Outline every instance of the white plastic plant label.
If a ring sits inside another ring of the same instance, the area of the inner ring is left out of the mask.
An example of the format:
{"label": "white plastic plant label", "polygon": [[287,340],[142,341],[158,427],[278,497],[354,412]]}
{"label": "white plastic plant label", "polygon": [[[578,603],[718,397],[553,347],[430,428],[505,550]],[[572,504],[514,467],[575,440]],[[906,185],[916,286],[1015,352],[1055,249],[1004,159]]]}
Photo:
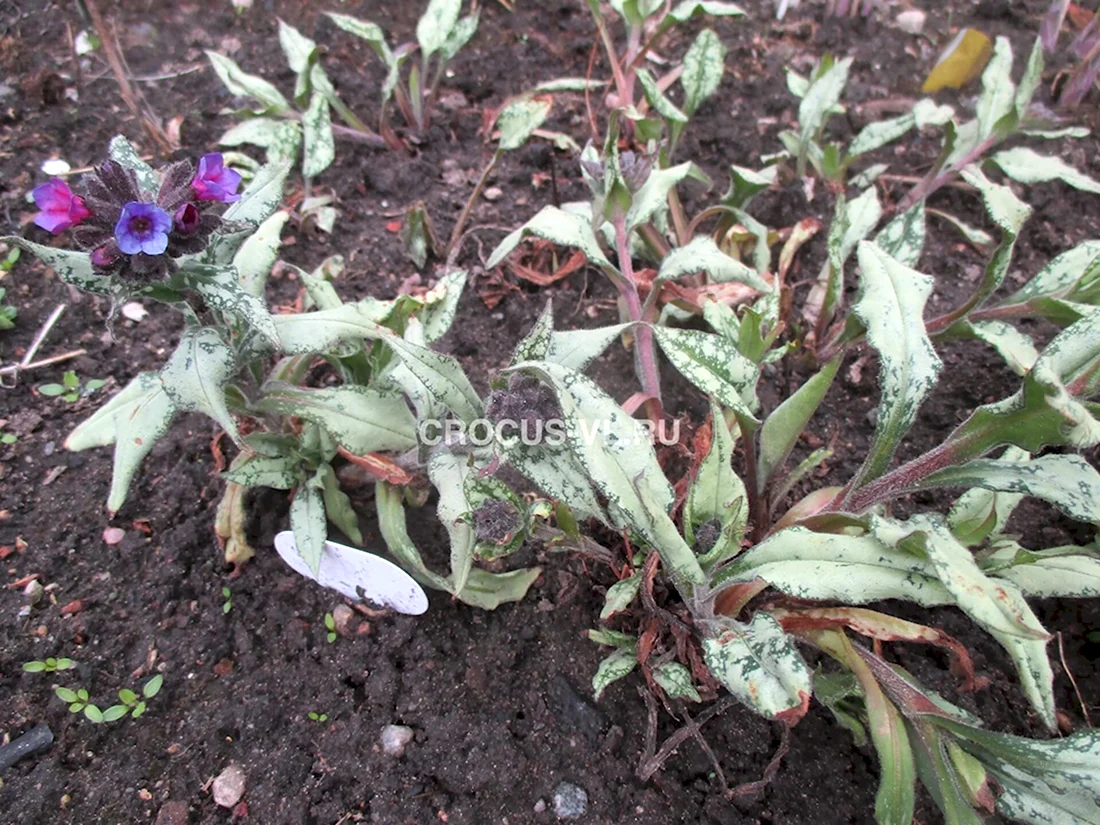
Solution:
{"label": "white plastic plant label", "polygon": [[353,600],[364,600],[389,607],[403,614],[418,615],[425,613],[429,604],[426,594],[417,582],[399,567],[387,560],[359,549],[328,541],[322,554],[318,573],[315,577],[297,549],[292,531],[283,531],[276,535],[274,542],[276,549],[285,562],[298,573]]}

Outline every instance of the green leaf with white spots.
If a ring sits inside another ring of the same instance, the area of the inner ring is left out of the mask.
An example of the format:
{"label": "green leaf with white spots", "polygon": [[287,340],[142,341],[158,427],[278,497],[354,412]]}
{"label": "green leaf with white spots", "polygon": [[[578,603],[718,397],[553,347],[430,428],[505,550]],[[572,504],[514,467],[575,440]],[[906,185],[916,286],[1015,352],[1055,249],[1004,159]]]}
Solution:
{"label": "green leaf with white spots", "polygon": [[577,371],[582,371],[629,328],[629,323],[589,329],[581,329],[561,331],[553,331],[550,336],[549,347],[544,356],[545,360],[564,366]]}
{"label": "green leaf with white spots", "polygon": [[654,680],[665,692],[671,698],[687,699],[694,702],[701,702],[702,700],[693,682],[691,671],[682,664],[675,662],[664,662],[654,667],[652,671]]}
{"label": "green leaf with white spots", "polygon": [[149,164],[142,160],[133,145],[124,136],[118,135],[111,139],[108,150],[108,155],[111,160],[134,172],[137,178],[138,184],[143,193],[153,196],[160,190],[160,179],[158,175]]}
{"label": "green leaf with white spots", "polygon": [[1015,105],[1016,87],[1011,78],[1011,70],[1013,59],[1011,44],[1007,37],[998,36],[995,42],[993,54],[982,75],[982,90],[976,106],[977,140],[982,141],[994,134],[997,125],[1005,116],[1013,113]]}
{"label": "green leaf with white spots", "polygon": [[15,236],[0,237],[0,241],[32,254],[56,273],[61,280],[83,291],[100,295],[110,295],[121,290],[122,286],[117,277],[97,274],[92,266],[89,253],[46,246]]}
{"label": "green leaf with white spots", "polygon": [[298,30],[279,19],[278,24],[278,36],[280,44],[290,68],[297,76],[294,96],[296,101],[300,102],[309,90],[310,69],[315,63],[317,47],[315,42],[301,34]]}
{"label": "green leaf with white spots", "polygon": [[710,180],[700,168],[690,161],[669,168],[653,170],[643,185],[634,193],[633,200],[626,216],[626,227],[628,232],[652,219],[658,212],[666,208],[668,195],[675,187],[689,177],[710,185]]}
{"label": "green leaf with white spots", "polygon": [[998,166],[1006,176],[1020,183],[1027,184],[1042,183],[1059,180],[1076,189],[1095,194],[1100,194],[1100,182],[1078,171],[1058,157],[1041,155],[1028,147],[1016,147],[993,154],[989,160]]}
{"label": "green leaf with white spots", "polygon": [[382,339],[395,353],[412,374],[420,381],[431,396],[460,418],[468,422],[478,418],[483,412],[482,402],[457,361],[451,357],[412,343],[387,330]]}
{"label": "green leaf with white spots", "polygon": [[447,36],[440,48],[440,59],[444,62],[448,62],[470,41],[477,30],[479,15],[476,13],[459,19]]}
{"label": "green leaf with white spots", "polygon": [[64,447],[71,451],[79,451],[96,447],[108,446],[115,442],[117,430],[116,418],[126,414],[133,406],[162,392],[163,388],[158,372],[141,372],[130,383],[106,402],[94,413],[75,428],[64,442]]}
{"label": "green leaf with white spots", "polygon": [[1006,542],[1006,546],[1000,547],[982,561],[983,568],[990,574],[1010,581],[1018,587],[1025,596],[1047,598],[1100,598],[1100,558],[1094,548],[1069,546],[1039,551],[1026,550],[1013,542]]}
{"label": "green leaf with white spots", "polygon": [[156,442],[167,433],[176,412],[175,404],[162,386],[149,392],[143,392],[127,400],[114,415],[116,434],[111,486],[107,506],[112,514],[118,511],[126,500],[128,490],[139,465],[152,449]]}
{"label": "green leaf with white spots", "polygon": [[223,474],[223,478],[232,483],[247,487],[266,487],[282,490],[291,490],[301,482],[300,474],[301,457],[292,455],[268,456],[253,454],[240,461],[235,461],[231,469]]}
{"label": "green leaf with white spots", "polygon": [[1070,295],[1079,284],[1090,281],[1100,274],[1100,240],[1089,240],[1057,256],[1019,290],[1001,303],[1005,306],[1020,304],[1032,299],[1045,296],[1056,297],[1064,297]]}
{"label": "green leaf with white spots", "polygon": [[701,272],[707,272],[713,282],[722,283],[735,282],[744,284],[762,293],[770,293],[773,289],[753,269],[721,251],[710,236],[701,235],[694,238],[686,245],[674,249],[663,259],[654,283],[653,288],[665,281],[678,279],[686,275]]}
{"label": "green leaf with white spots", "polygon": [[500,132],[499,147],[500,151],[513,151],[524,145],[534,131],[544,123],[549,114],[553,104],[553,98],[548,96],[522,98],[514,101],[503,108],[497,118],[496,125]]}
{"label": "green leaf with white spots", "polygon": [[729,188],[721,200],[722,204],[734,209],[744,209],[754,196],[776,184],[778,177],[778,166],[774,165],[766,167],[758,172],[747,168],[731,165],[730,170],[731,183]]}
{"label": "green leaf with white spots", "polygon": [[627,676],[637,666],[637,656],[633,649],[616,649],[601,662],[593,678],[592,683],[594,698],[598,701],[608,686],[617,681]]}
{"label": "green leaf with white spots", "polygon": [[683,111],[689,116],[694,114],[702,104],[718,90],[724,70],[724,61],[728,50],[715,33],[709,29],[705,29],[699,33],[683,59],[683,71],[680,77],[680,83],[684,91]]}
{"label": "green leaf with white spots", "polygon": [[366,41],[388,67],[394,62],[394,57],[389,47],[382,29],[375,24],[368,21],[364,21],[348,15],[332,12],[324,12],[339,28]]}
{"label": "green leaf with white spots", "polygon": [[321,93],[315,91],[311,98],[309,107],[303,115],[302,122],[304,136],[303,175],[308,178],[315,177],[329,167],[335,158],[335,147],[328,99]]}
{"label": "green leaf with white spots", "polygon": [[778,532],[741,554],[716,574],[714,587],[762,579],[778,590],[796,598],[817,601],[836,601],[851,605],[859,605],[890,598],[902,598],[927,607],[954,603],[954,598],[942,584],[926,560],[888,545],[870,535],[837,535],[812,532],[801,527],[791,527]]}
{"label": "green leaf with white spots", "polygon": [[1030,216],[1031,208],[1017,198],[1009,187],[991,183],[976,166],[968,166],[961,173],[964,180],[977,188],[981,194],[989,215],[1001,230],[1003,238],[986,269],[983,280],[966,306],[978,306],[1002,284],[1008,271],[1016,240],[1024,224]]}
{"label": "green leaf with white spots", "polygon": [[[990,536],[1003,533],[1011,515],[1025,494],[1004,492],[976,487],[967,491],[956,500],[947,517],[950,530],[966,546],[980,545]],[[1027,461],[1029,453],[1010,446],[1001,457],[1001,461]]]}
{"label": "green leaf with white spots", "polygon": [[[243,192],[240,200],[230,205],[222,216],[225,221],[248,223],[255,227],[259,226],[276,211],[282,200],[284,185],[291,166],[289,160],[263,166]],[[232,259],[240,240],[233,235],[216,237],[207,258],[214,263],[221,263]]]}
{"label": "green leaf with white spots", "polygon": [[428,568],[414,543],[408,535],[402,488],[392,486],[384,482],[378,482],[375,488],[376,508],[378,517],[379,531],[389,550],[400,563],[403,568],[419,582],[433,588],[453,593],[449,579],[436,573]]}
{"label": "green leaf with white spots", "polygon": [[1000,459],[977,459],[959,466],[949,467],[929,475],[920,482],[920,488],[971,486],[1000,492],[1025,495],[1039,498],[1053,504],[1070,517],[1088,523],[1100,522],[1100,475],[1089,463],[1079,456],[1053,454],[1021,461],[1012,461]]}
{"label": "green leaf with white spots", "polygon": [[629,577],[618,581],[606,591],[605,602],[600,614],[600,619],[605,620],[628,608],[638,595],[641,583],[641,574],[637,573]]}
{"label": "green leaf with white spots", "polygon": [[760,431],[760,441],[757,476],[759,483],[759,492],[763,492],[767,484],[783,464],[827,393],[840,366],[841,358],[836,357],[802,385],[794,394],[790,396],[766,418]]}
{"label": "green leaf with white spots", "polygon": [[746,13],[741,7],[731,2],[725,2],[721,0],[683,0],[676,4],[662,21],[659,30],[664,31],[676,24],[685,22],[699,15],[707,15],[715,17],[743,17]]}
{"label": "green leaf with white spots", "polygon": [[465,586],[473,566],[476,537],[467,517],[471,509],[465,493],[466,485],[471,472],[466,456],[447,453],[436,453],[428,461],[428,476],[439,495],[437,515],[450,537],[450,591],[459,595]]}
{"label": "green leaf with white spots", "polygon": [[1040,355],[1031,338],[1013,326],[1002,321],[984,321],[975,323],[961,322],[952,326],[951,333],[960,337],[972,337],[991,345],[1004,359],[1011,370],[1021,376],[1026,375]]}
{"label": "green leaf with white spots", "polygon": [[541,574],[542,570],[538,567],[517,569],[504,573],[492,573],[476,567],[471,570],[464,587],[456,596],[460,601],[483,610],[494,610],[502,604],[523,600],[531,586]]}
{"label": "green leaf with white spots", "polygon": [[799,130],[798,141],[800,158],[806,155],[812,142],[816,141],[829,116],[838,104],[847,81],[853,58],[849,57],[836,62],[814,79],[800,103],[798,116]]}
{"label": "green leaf with white spots", "polygon": [[322,494],[322,482],[319,471],[308,481],[298,486],[293,500],[290,506],[290,522],[298,554],[308,565],[314,576],[318,574],[321,558],[327,539],[327,521]]}
{"label": "green leaf with white spots", "polygon": [[528,445],[517,443],[507,445],[503,452],[504,461],[525,477],[547,496],[566,505],[579,517],[595,517],[606,524],[607,517],[587,477],[584,467],[566,445],[553,446],[545,442],[538,444]]}
{"label": "green leaf with white spots", "polygon": [[682,124],[688,122],[688,117],[666,97],[659,87],[657,82],[646,69],[640,67],[636,69],[635,75],[641,86],[646,100],[655,112],[670,122]]}
{"label": "green leaf with white spots", "polygon": [[225,391],[228,383],[237,370],[234,352],[212,328],[190,328],[184,332],[176,349],[162,369],[160,375],[166,392],[178,410],[188,412],[201,412],[213,418],[237,444],[241,445],[241,439],[235,422],[227,407]]}
{"label": "green leaf with white spots", "polygon": [[685,377],[704,393],[715,396],[725,406],[754,421],[754,411],[757,405],[755,389],[759,374],[759,367],[740,354],[734,342],[720,335],[699,331],[659,326],[653,328],[654,337],[669,360]]}
{"label": "green leaf with white spots", "polygon": [[356,385],[322,388],[311,388],[276,385],[267,387],[257,406],[261,411],[276,415],[298,417],[322,426],[342,446],[357,456],[380,451],[401,451],[413,448],[417,443],[416,422],[403,396]]}
{"label": "green leaf with white spots", "polygon": [[438,284],[423,297],[425,305],[418,315],[423,327],[424,340],[429,344],[438,340],[451,328],[467,279],[467,270],[451,270],[439,280]]}
{"label": "green leaf with white spots", "polygon": [[1100,825],[1100,731],[1085,730],[1064,738],[1036,740],[983,730],[933,716],[933,723],[953,733],[959,745],[978,760],[995,779],[1001,790],[997,803],[998,814],[1033,825],[1060,825],[1071,822],[1083,825]]}
{"label": "green leaf with white spots", "polygon": [[1016,91],[1014,102],[1015,111],[1022,122],[1025,118],[1028,107],[1041,83],[1044,66],[1043,48],[1041,38],[1036,38],[1022,77]]}
{"label": "green leaf with white spots", "polygon": [[748,510],[745,485],[731,467],[734,440],[726,423],[721,407],[711,399],[711,420],[712,432],[710,448],[700,465],[685,500],[683,521],[685,538],[696,550],[700,551],[698,531],[705,524],[717,520],[720,526],[719,532],[711,546],[700,553],[700,563],[707,571],[737,553],[747,524]]}
{"label": "green leaf with white spots", "polygon": [[792,638],[784,632],[776,619],[764,612],[757,612],[748,625],[730,619],[707,621],[702,643],[705,662],[715,678],[741,702],[767,718],[785,720],[791,725],[805,714],[812,691],[812,672],[800,654]]}
{"label": "green leaf with white spots", "polygon": [[648,434],[640,422],[629,416],[588,377],[557,364],[542,361],[521,363],[509,369],[534,373],[553,387],[563,412],[565,441],[593,483],[608,500],[608,510],[617,525],[634,529],[659,552],[672,578],[681,586],[703,583],[705,575],[668,514],[673,506],[673,492],[658,463]]}
{"label": "green leaf with white spots", "polygon": [[604,254],[594,233],[590,221],[553,206],[547,206],[521,227],[504,238],[491,255],[485,266],[487,270],[495,268],[530,234],[563,247],[571,247],[580,250],[591,263],[610,273],[618,272]]}
{"label": "green leaf with white spots", "polygon": [[430,0],[427,8],[419,20],[416,29],[417,40],[420,46],[422,55],[425,60],[435,53],[441,50],[458,21],[461,10],[461,0]]}
{"label": "green leaf with white spots", "polygon": [[245,291],[240,274],[233,265],[225,266],[194,266],[180,273],[188,283],[200,294],[210,308],[230,316],[246,327],[255,331],[272,347],[277,347],[279,340],[274,320],[260,298]]}
{"label": "green leaf with white spots", "polygon": [[265,293],[268,276],[277,259],[281,242],[281,232],[289,216],[289,212],[284,210],[275,212],[262,223],[241,245],[233,259],[233,266],[237,271],[238,280],[244,292],[258,299],[262,299]]}
{"label": "green leaf with white spots", "polygon": [[246,73],[231,59],[208,49],[205,53],[219,78],[228,90],[235,96],[252,98],[261,104],[264,109],[278,114],[287,110],[291,107],[286,99],[274,85],[260,77]]}
{"label": "green leaf with white spots", "polygon": [[344,341],[361,341],[365,339],[375,339],[381,335],[379,324],[387,318],[392,309],[392,303],[367,298],[357,302],[332,309],[313,312],[272,316],[282,351],[287,354],[307,354],[325,352]]}
{"label": "green leaf with white spots", "polygon": [[333,524],[347,536],[354,545],[363,545],[363,538],[358,521],[358,517],[349,498],[340,487],[339,482],[333,469],[330,464],[324,463],[317,470],[322,482],[322,497],[327,520]]}
{"label": "green leaf with white spots", "polygon": [[281,119],[260,117],[248,119],[226,131],[218,141],[219,145],[228,146],[239,146],[245,144],[266,148],[270,147],[281,134],[281,129],[288,122]]}
{"label": "green leaf with white spots", "polygon": [[905,266],[913,268],[918,265],[924,247],[926,235],[926,225],[924,201],[922,200],[902,214],[895,217],[874,239],[874,243],[886,253]]}
{"label": "green leaf with white spots", "polygon": [[880,379],[881,395],[877,427],[867,457],[851,486],[853,490],[879,477],[887,468],[899,443],[912,425],[919,407],[935,384],[942,366],[925,329],[923,318],[924,307],[932,290],[932,279],[900,264],[871,242],[860,242],[858,256],[862,274],[860,295],[852,311],[866,328],[868,341],[879,354],[881,361]]}

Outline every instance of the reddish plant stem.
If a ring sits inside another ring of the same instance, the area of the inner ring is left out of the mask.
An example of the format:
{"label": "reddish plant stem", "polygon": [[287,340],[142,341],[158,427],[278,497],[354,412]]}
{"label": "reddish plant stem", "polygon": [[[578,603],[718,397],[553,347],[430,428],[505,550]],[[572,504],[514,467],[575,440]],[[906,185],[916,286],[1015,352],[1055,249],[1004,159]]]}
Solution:
{"label": "reddish plant stem", "polygon": [[613,219],[621,278],[616,282],[627,309],[630,320],[638,324],[633,328],[636,371],[644,393],[650,397],[646,404],[648,414],[655,422],[663,417],[659,374],[656,361],[653,334],[651,329],[644,324],[644,314],[635,279],[629,244],[629,238],[624,215],[620,209]]}
{"label": "reddish plant stem", "polygon": [[991,148],[1001,141],[1001,137],[997,135],[991,135],[976,145],[971,150],[945,170],[933,170],[912,189],[907,194],[897,207],[897,211],[903,213],[920,201],[925,200],[948,183],[965,167],[978,160]]}

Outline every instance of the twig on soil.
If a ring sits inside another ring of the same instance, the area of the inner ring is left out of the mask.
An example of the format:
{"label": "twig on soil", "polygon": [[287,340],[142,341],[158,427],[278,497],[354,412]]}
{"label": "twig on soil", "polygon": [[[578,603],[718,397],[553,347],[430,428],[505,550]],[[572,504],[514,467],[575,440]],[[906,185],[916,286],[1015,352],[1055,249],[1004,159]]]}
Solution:
{"label": "twig on soil", "polygon": [[781,723],[781,742],[779,747],[764,771],[760,780],[743,784],[731,790],[727,795],[730,800],[757,793],[763,790],[772,782],[781,764],[782,760],[789,751],[790,735],[790,726]]}
{"label": "twig on soil", "polygon": [[[736,703],[735,697],[727,695],[704,710],[696,720],[692,720],[690,724],[683,726],[669,737],[654,756],[644,761],[635,773],[641,780],[646,781],[651,778],[686,739],[699,731],[704,724]],[[656,704],[650,699],[650,718],[655,736],[656,720]],[[786,737],[777,758],[781,758],[786,753],[787,741]],[[764,774],[766,781],[770,781],[769,771],[774,774],[773,767],[770,763]],[[730,793],[736,794],[740,789],[736,789]],[[647,739],[650,734],[647,729]]]}
{"label": "twig on soil", "polygon": [[120,47],[99,10],[96,0],[82,0],[102,44],[105,56],[119,86],[123,100],[132,113],[142,124],[147,133],[163,154],[170,154],[175,148],[152,109],[142,95],[133,88]]}
{"label": "twig on soil", "polygon": [[0,375],[9,375],[19,372],[32,370],[60,363],[87,354],[86,349],[77,349],[43,359],[24,365],[10,365],[0,369]]}
{"label": "twig on soil", "polygon": [[[51,313],[41,327],[23,357],[19,364],[15,364],[0,368],[0,375],[18,374],[20,371],[48,365],[70,357],[75,357],[74,353],[69,353],[39,362],[32,363],[32,360],[48,334],[67,307],[67,304],[59,304]],[[80,350],[78,354],[84,354],[84,350]]]}
{"label": "twig on soil", "polygon": [[1087,726],[1091,729],[1092,725],[1087,705],[1082,696],[1075,678],[1066,661],[1062,633],[1057,631],[1058,645],[1061,663],[1073,687],[1082,711],[1083,716]]}

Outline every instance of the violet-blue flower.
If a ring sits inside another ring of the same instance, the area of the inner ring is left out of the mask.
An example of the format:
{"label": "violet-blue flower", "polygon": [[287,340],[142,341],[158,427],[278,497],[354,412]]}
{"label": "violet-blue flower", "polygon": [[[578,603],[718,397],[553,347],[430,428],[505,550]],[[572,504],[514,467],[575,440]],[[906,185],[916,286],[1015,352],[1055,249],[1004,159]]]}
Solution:
{"label": "violet-blue flower", "polygon": [[55,178],[37,187],[32,191],[32,197],[41,211],[35,215],[34,222],[39,227],[54,234],[59,234],[89,217],[91,213],[86,207],[82,198],[74,194],[64,181]]}
{"label": "violet-blue flower", "polygon": [[224,166],[223,156],[219,153],[209,153],[199,159],[197,170],[192,181],[192,187],[198,200],[209,201],[232,202],[240,200],[240,195],[235,193],[241,181],[241,176],[235,171]]}
{"label": "violet-blue flower", "polygon": [[114,231],[121,252],[128,255],[143,253],[150,255],[159,255],[165,252],[168,244],[168,234],[172,228],[172,217],[162,209],[153,204],[131,201],[124,206]]}

